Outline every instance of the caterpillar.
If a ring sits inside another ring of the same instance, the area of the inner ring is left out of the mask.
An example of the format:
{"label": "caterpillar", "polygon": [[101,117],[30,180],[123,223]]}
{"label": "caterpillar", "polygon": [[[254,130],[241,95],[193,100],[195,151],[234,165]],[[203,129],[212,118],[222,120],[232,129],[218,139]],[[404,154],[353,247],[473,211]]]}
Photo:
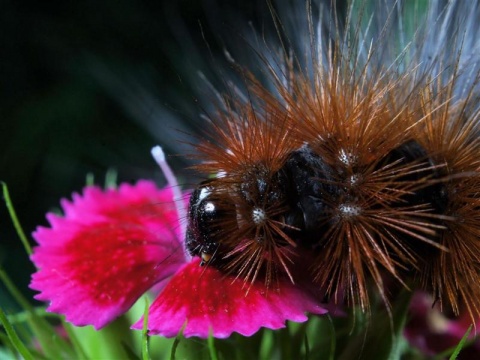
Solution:
{"label": "caterpillar", "polygon": [[393,282],[406,288],[428,290],[442,307],[450,308],[456,315],[464,305],[473,319],[480,315],[480,200],[479,79],[480,75],[477,22],[480,16],[478,3],[431,1],[409,39],[402,39],[407,22],[403,1],[388,2],[376,8],[371,17],[362,15],[368,5],[364,2],[351,2],[344,24],[331,20],[339,17],[333,4],[305,2],[305,32],[292,36],[271,3],[271,10],[279,37],[279,49],[267,48],[256,52],[267,82],[258,79],[255,73],[231,60],[233,66],[245,81],[244,93],[234,86],[224,95],[211,118],[212,130],[208,138],[196,146],[196,155],[203,160],[195,169],[202,173],[216,175],[199,184],[190,198],[185,246],[191,255],[201,257],[203,266],[212,266],[250,282],[262,279],[270,285],[278,277],[287,277],[294,283],[306,281],[338,300],[358,305],[366,312],[370,307],[369,283],[373,283],[384,302],[389,303],[389,283]]}

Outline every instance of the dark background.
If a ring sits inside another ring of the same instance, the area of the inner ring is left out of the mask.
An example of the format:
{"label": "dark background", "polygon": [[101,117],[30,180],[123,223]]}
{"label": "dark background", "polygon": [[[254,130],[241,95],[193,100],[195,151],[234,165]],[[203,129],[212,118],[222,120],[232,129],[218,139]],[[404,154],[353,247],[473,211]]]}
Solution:
{"label": "dark background", "polygon": [[[77,2],[53,1],[46,2],[24,1],[3,1],[0,8],[0,180],[6,182],[21,222],[28,235],[39,225],[46,225],[45,212],[59,206],[59,200],[81,190],[85,183],[87,173],[92,173],[97,183],[102,184],[107,169],[116,169],[120,182],[147,178],[156,180],[160,185],[164,181],[150,155],[150,147],[160,143],[171,156],[170,163],[183,182],[193,183],[196,178],[184,169],[192,163],[184,155],[190,150],[184,141],[195,142],[195,136],[206,124],[199,115],[204,107],[199,99],[208,87],[197,73],[201,72],[217,87],[223,76],[217,70],[222,64],[222,45],[228,32],[239,41],[239,29],[227,24],[229,18],[259,24],[268,13],[265,3],[247,2],[237,5],[232,1],[223,1],[221,6],[213,1],[137,1],[131,0]],[[30,298],[33,293],[27,290],[30,273],[34,271],[16,234],[2,202],[0,209],[0,265]],[[8,307],[14,306],[0,284],[0,305]]]}
{"label": "dark background", "polygon": [[[205,120],[199,115],[208,109],[213,87],[221,91],[226,78],[236,78],[223,54],[223,48],[233,49],[236,59],[246,63],[258,61],[247,55],[244,34],[245,26],[276,35],[266,1],[221,1],[167,0],[151,1],[117,0],[68,2],[56,0],[47,2],[4,0],[0,6],[0,179],[8,184],[12,199],[22,224],[28,235],[39,225],[47,225],[44,213],[59,206],[59,200],[81,190],[85,183],[87,173],[92,173],[97,183],[102,184],[107,169],[116,169],[119,181],[132,182],[141,178],[154,179],[160,186],[165,181],[150,156],[151,147],[160,143],[170,155],[169,162],[187,188],[198,179],[186,168],[192,164],[187,155],[191,149],[185,142],[195,143],[196,136],[205,128]],[[5,268],[18,286],[30,297],[34,294],[27,289],[30,274],[34,271],[16,234],[2,202],[0,206],[0,267]],[[0,304],[8,308],[14,305],[0,284]]]}

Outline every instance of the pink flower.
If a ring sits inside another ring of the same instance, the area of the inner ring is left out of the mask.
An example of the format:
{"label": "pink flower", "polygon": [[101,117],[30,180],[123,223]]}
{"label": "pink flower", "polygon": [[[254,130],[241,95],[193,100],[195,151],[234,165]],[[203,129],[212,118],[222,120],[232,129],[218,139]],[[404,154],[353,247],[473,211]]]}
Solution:
{"label": "pink flower", "polygon": [[[261,280],[249,285],[210,266],[200,266],[198,257],[191,259],[184,252],[183,227],[175,207],[174,195],[170,188],[159,189],[150,181],[140,181],[135,185],[122,184],[116,191],[112,189],[104,191],[96,187],[87,187],[81,195],[75,194],[72,201],[62,200],[63,217],[51,213],[46,216],[50,223],[50,228],[39,227],[33,235],[38,243],[31,258],[39,270],[32,277],[31,288],[40,291],[36,299],[50,302],[48,310],[65,315],[67,320],[78,326],[92,325],[98,330],[128,310],[138,298],[155,285],[162,282],[163,288],[149,310],[148,328],[150,333],[170,337],[175,336],[183,329],[184,336],[208,337],[210,333],[219,338],[228,337],[233,331],[248,336],[264,327],[275,329],[284,327],[286,320],[301,322],[307,320],[305,312],[320,314],[327,312],[311,294],[285,280],[280,280],[277,286],[267,287]],[[142,328],[142,319],[132,327],[136,329]]]}
{"label": "pink flower", "polygon": [[[462,312],[458,317],[448,317],[440,311],[438,305],[432,307],[433,299],[424,292],[419,291],[414,294],[410,307],[410,318],[405,328],[404,335],[411,345],[417,348],[423,353],[430,356],[438,354],[457,345],[463,337],[472,323],[471,318],[467,311]],[[480,341],[477,340],[471,345],[462,350],[459,355],[458,359],[467,359],[480,358]],[[468,339],[473,339],[476,335],[480,321],[476,324],[477,330],[473,327]]]}

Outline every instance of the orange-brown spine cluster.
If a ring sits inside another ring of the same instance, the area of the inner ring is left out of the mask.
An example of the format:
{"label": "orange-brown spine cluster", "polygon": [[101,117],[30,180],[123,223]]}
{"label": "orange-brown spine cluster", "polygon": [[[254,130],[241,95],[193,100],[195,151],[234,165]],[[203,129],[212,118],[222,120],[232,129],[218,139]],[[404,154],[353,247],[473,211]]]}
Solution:
{"label": "orange-brown spine cluster", "polygon": [[[368,283],[373,281],[382,298],[389,303],[386,276],[411,289],[422,288],[432,292],[436,299],[457,313],[465,305],[473,318],[480,314],[480,154],[478,90],[479,66],[465,60],[460,53],[465,50],[461,42],[469,28],[457,24],[454,15],[466,9],[456,1],[439,12],[439,24],[417,31],[410,45],[398,50],[398,57],[389,57],[389,63],[382,63],[380,54],[394,37],[386,18],[377,44],[366,44],[361,38],[361,30],[353,25],[353,35],[347,37],[337,26],[326,43],[310,32],[311,54],[293,54],[281,50],[276,60],[283,67],[265,66],[275,90],[260,83],[250,71],[240,68],[248,88],[246,99],[227,97],[212,121],[214,130],[209,140],[200,144],[197,149],[204,162],[197,167],[202,172],[217,175],[208,185],[216,189],[218,199],[226,197],[235,204],[229,221],[224,219],[216,225],[223,233],[220,245],[229,250],[221,255],[224,268],[251,282],[263,275],[270,282],[276,276],[288,276],[293,282],[304,281],[303,276],[332,296],[344,298],[368,311],[370,304]],[[334,171],[329,183],[342,191],[323,197],[328,210],[318,214],[318,222],[325,224],[326,230],[318,233],[318,241],[306,251],[295,239],[295,229],[288,229],[282,217],[286,205],[284,201],[266,203],[263,194],[254,193],[259,189],[242,189],[247,180],[261,173],[268,191],[278,186],[276,176],[292,153],[306,144]],[[412,141],[424,152],[412,161],[386,160],[391,152]],[[449,39],[454,45],[452,49],[428,43],[431,32],[448,26],[455,32]],[[409,202],[423,190],[437,191],[440,204]],[[302,66],[301,56],[307,56],[311,66]],[[421,54],[434,47],[430,60]],[[420,41],[420,50],[411,50],[415,41]],[[253,217],[257,208],[262,210],[260,219]],[[316,29],[310,17],[310,27]],[[466,82],[465,72],[470,72]]]}

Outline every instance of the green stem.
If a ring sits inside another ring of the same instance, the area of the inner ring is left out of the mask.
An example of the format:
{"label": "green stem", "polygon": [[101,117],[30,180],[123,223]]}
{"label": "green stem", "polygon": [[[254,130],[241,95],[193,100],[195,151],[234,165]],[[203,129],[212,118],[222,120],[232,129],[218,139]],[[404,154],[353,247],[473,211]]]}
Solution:
{"label": "green stem", "polygon": [[148,326],[149,304],[148,298],[146,296],[145,298],[145,302],[143,323],[142,336],[142,344],[141,348],[142,360],[148,360],[150,359],[149,352],[149,347]]}
{"label": "green stem", "polygon": [[7,185],[2,180],[1,182],[3,190],[3,195],[7,209],[9,213],[10,217],[18,235],[29,257],[32,253],[32,249],[26,236],[16,214],[13,204],[10,197]]}
{"label": "green stem", "polygon": [[210,334],[207,340],[208,344],[208,347],[211,360],[218,360],[217,350],[216,349],[213,335]]}

